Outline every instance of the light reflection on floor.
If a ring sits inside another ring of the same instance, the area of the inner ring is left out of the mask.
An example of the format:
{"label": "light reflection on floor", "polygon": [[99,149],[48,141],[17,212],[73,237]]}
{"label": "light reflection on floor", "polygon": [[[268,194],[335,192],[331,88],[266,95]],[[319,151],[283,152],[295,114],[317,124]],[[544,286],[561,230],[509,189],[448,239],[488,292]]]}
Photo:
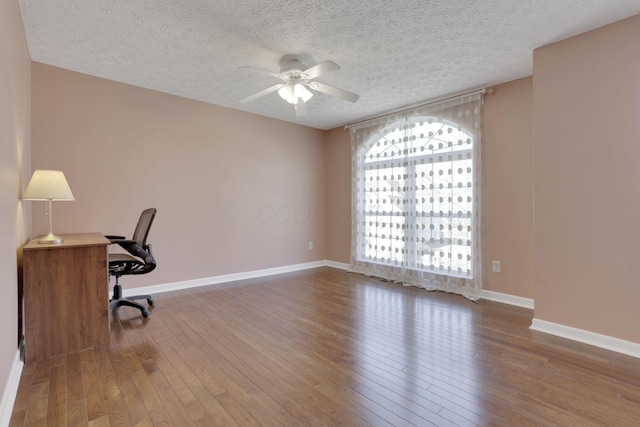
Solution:
{"label": "light reflection on floor", "polygon": [[[476,352],[474,335],[472,302],[460,296],[427,291],[416,288],[406,288],[399,284],[381,282],[377,284],[370,279],[360,282],[355,280],[357,296],[354,300],[360,337],[356,351],[362,354],[375,354],[374,359],[360,356],[359,368],[364,376],[378,375],[382,384],[387,384],[388,389],[410,400],[420,396],[416,404],[438,413],[438,406],[446,401],[456,403],[461,414],[467,421],[475,420],[484,412],[475,391],[480,370],[474,358]],[[386,358],[388,369],[381,371],[380,357]]]}

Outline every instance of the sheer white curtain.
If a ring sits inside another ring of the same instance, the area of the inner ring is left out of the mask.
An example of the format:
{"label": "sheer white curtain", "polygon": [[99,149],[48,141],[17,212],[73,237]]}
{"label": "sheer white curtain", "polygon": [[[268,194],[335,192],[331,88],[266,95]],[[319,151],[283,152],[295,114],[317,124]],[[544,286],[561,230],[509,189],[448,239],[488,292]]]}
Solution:
{"label": "sheer white curtain", "polygon": [[383,278],[429,289],[459,293],[471,299],[478,299],[482,288],[482,211],[481,130],[483,90],[467,95],[414,108],[351,126],[352,158],[352,241],[350,271]]}

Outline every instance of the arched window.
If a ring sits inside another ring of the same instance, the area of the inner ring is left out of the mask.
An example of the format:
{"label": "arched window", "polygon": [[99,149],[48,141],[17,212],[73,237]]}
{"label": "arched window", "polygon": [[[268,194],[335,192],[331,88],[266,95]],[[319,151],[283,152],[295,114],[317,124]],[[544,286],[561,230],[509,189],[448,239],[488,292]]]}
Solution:
{"label": "arched window", "polygon": [[481,275],[480,256],[478,163],[479,159],[480,102],[471,105],[463,104],[432,114],[427,113],[398,116],[375,128],[370,128],[357,134],[352,130],[354,163],[352,254],[351,270],[425,286],[438,288],[440,284],[477,288],[480,284]]}
{"label": "arched window", "polygon": [[361,175],[365,188],[364,208],[358,212],[364,227],[359,258],[390,265],[407,264],[417,269],[466,277],[472,276],[473,163],[473,135],[454,123],[432,117],[419,117],[404,123],[395,123],[373,136],[367,144],[363,146]]}

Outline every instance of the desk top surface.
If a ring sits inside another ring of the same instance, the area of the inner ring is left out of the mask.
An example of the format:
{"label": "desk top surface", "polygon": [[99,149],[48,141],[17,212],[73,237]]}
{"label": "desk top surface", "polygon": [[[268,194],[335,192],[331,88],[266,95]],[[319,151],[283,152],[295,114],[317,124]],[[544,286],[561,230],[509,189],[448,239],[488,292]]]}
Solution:
{"label": "desk top surface", "polygon": [[50,249],[56,249],[86,246],[101,245],[109,245],[111,242],[100,233],[96,232],[92,233],[57,234],[64,239],[62,243],[52,244],[48,243],[44,244],[39,243],[37,238],[31,241],[24,246],[23,250]]}

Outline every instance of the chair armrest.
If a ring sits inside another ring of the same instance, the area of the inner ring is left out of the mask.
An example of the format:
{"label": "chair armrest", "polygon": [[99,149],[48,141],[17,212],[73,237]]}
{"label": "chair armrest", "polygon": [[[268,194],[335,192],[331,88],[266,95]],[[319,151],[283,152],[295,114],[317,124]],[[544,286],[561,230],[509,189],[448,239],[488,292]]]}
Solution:
{"label": "chair armrest", "polygon": [[106,238],[110,240],[111,244],[117,244],[127,251],[133,255],[138,256],[144,258],[138,254],[140,250],[148,252],[150,255],[151,251],[151,244],[147,244],[141,247],[137,241],[131,239],[127,239],[125,236],[111,235],[105,235]]}
{"label": "chair armrest", "polygon": [[128,252],[136,256],[140,256],[139,255],[133,253],[136,252],[140,252],[138,251],[143,250],[145,249],[141,247],[137,241],[129,239],[114,239],[113,238],[112,243],[118,244],[120,246]]}

